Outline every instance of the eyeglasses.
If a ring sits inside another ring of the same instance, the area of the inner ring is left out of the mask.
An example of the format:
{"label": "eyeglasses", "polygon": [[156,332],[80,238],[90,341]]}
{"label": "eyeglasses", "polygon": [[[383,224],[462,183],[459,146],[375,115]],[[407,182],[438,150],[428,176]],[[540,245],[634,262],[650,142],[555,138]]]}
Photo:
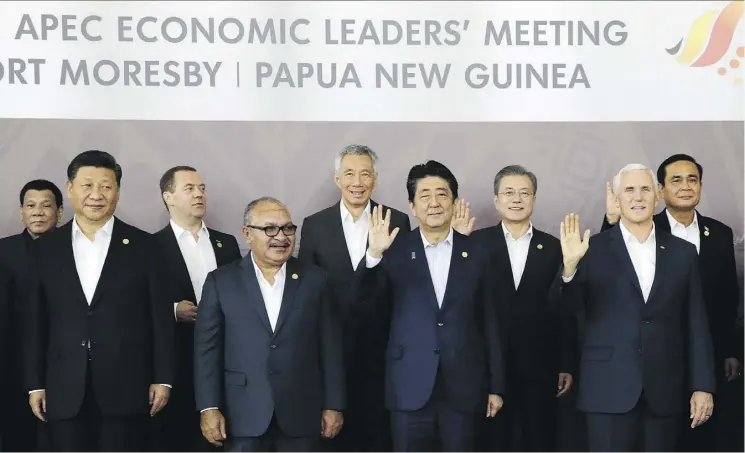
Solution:
{"label": "eyeglasses", "polygon": [[294,236],[298,227],[292,224],[286,224],[288,225],[280,226],[273,225],[265,226],[261,226],[247,225],[247,227],[259,230],[263,230],[265,234],[269,237],[274,237],[278,235],[280,230],[287,236]]}
{"label": "eyeglasses", "polygon": [[518,192],[510,190],[508,191],[497,194],[509,199],[513,199],[519,194],[520,199],[526,200],[530,198],[533,194],[527,191],[522,191]]}

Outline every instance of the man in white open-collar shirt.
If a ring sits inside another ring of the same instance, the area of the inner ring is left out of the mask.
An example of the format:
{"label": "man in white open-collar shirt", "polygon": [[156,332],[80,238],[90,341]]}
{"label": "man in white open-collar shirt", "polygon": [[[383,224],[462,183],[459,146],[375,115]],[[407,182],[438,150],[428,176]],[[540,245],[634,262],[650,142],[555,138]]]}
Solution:
{"label": "man in white open-collar shirt", "polygon": [[67,192],[74,215],[73,220],[40,238],[32,249],[37,275],[33,292],[29,298],[25,342],[25,371],[31,409],[38,418],[48,422],[52,451],[143,451],[148,418],[159,412],[167,403],[173,380],[173,314],[162,285],[160,254],[153,254],[153,236],[114,217],[123,172],[112,156],[102,151],[87,151],[74,158],[67,170]]}
{"label": "man in white open-collar shirt", "polygon": [[623,167],[614,179],[613,190],[620,215],[620,227],[607,230],[590,238],[588,229],[581,238],[578,217],[571,213],[560,226],[563,263],[561,279],[556,279],[560,289],[559,307],[569,312],[584,311],[586,320],[580,367],[578,408],[586,413],[590,451],[631,451],[638,440],[642,451],[674,451],[680,421],[685,415],[682,411],[689,405],[690,426],[697,427],[708,421],[714,409],[713,394],[716,388],[713,366],[714,356],[702,291],[697,253],[694,246],[655,226],[652,218],[658,201],[656,177],[648,168],[638,163]]}

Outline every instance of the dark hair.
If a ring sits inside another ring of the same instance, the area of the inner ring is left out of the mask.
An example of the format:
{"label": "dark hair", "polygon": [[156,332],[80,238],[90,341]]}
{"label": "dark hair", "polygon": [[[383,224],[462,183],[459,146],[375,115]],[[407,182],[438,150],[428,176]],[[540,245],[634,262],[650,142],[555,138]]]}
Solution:
{"label": "dark hair", "polygon": [[658,183],[664,187],[665,183],[666,173],[666,167],[671,164],[682,161],[686,161],[695,164],[698,171],[699,181],[702,181],[703,175],[703,169],[701,165],[692,157],[688,155],[684,154],[676,154],[669,157],[662,162],[658,168],[657,175]]}
{"label": "dark hair", "polygon": [[495,175],[493,186],[494,194],[497,195],[502,179],[507,176],[527,176],[531,182],[534,196],[537,192],[537,179],[535,175],[524,167],[520,165],[511,165],[503,168]]}
{"label": "dark hair", "polygon": [[67,173],[68,181],[72,182],[75,178],[80,168],[86,167],[105,168],[113,171],[115,175],[117,186],[121,186],[122,173],[122,169],[113,156],[106,152],[97,150],[88,150],[79,154],[72,160],[67,169]]}
{"label": "dark hair", "polygon": [[23,206],[26,193],[31,190],[42,191],[50,190],[55,198],[56,208],[63,207],[63,197],[59,188],[53,183],[47,180],[41,179],[37,179],[29,182],[24,185],[20,192],[20,205]]}
{"label": "dark hair", "polygon": [[415,197],[416,189],[418,182],[426,177],[439,177],[445,180],[448,184],[454,199],[458,199],[458,183],[455,177],[449,169],[444,165],[434,160],[430,160],[424,164],[419,164],[412,167],[408,175],[406,185],[409,202],[413,202]]}
{"label": "dark hair", "polygon": [[164,192],[168,192],[172,193],[175,189],[174,185],[175,181],[175,174],[180,171],[198,172],[195,168],[188,166],[177,166],[169,169],[163,174],[160,180],[159,187],[160,185],[161,194]]}

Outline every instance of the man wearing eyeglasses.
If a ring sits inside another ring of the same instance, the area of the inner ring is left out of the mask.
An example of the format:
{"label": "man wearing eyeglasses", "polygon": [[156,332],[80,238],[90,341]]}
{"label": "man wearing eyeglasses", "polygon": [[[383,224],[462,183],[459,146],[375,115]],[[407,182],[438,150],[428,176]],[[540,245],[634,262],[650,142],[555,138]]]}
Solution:
{"label": "man wearing eyeglasses", "polygon": [[296,229],[285,206],[276,199],[265,197],[250,202],[244,213],[243,234],[251,251],[246,257],[211,272],[205,282],[195,329],[195,383],[197,407],[201,413],[201,427],[204,437],[214,445],[226,444],[226,451],[314,451],[320,434],[327,438],[334,438],[341,428],[345,399],[345,385],[340,324],[336,315],[326,273],[314,265],[302,263],[291,256],[295,247]]}
{"label": "man wearing eyeglasses", "polygon": [[194,327],[202,292],[202,287],[208,273],[218,267],[241,258],[240,250],[234,236],[207,227],[203,221],[207,208],[206,186],[195,168],[188,166],[178,166],[168,169],[161,178],[160,189],[162,198],[170,217],[169,223],[155,235],[155,239],[162,248],[166,263],[167,280],[162,284],[168,288],[175,318],[176,371],[174,387],[168,406],[155,418],[154,450],[159,451],[209,451],[213,448],[204,440],[199,428],[199,417],[195,407],[193,373],[194,341]]}
{"label": "man wearing eyeglasses", "polygon": [[490,426],[487,432],[488,451],[556,451],[557,398],[563,396],[572,386],[576,352],[576,324],[573,317],[559,315],[550,308],[548,301],[550,289],[562,262],[560,242],[556,237],[534,228],[531,221],[537,189],[537,177],[520,165],[512,165],[499,170],[494,179],[494,205],[502,220],[498,225],[473,232],[472,236],[487,248],[498,271],[495,277],[499,288],[498,309],[499,330],[502,336],[505,353],[508,403],[503,412],[494,421],[497,426]]}

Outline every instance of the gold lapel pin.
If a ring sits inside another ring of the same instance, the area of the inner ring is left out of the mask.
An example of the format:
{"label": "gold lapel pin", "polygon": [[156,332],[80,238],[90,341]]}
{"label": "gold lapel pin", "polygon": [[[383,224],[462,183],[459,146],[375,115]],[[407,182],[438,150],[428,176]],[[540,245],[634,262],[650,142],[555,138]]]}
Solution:
{"label": "gold lapel pin", "polygon": [[462,256],[463,258],[467,258],[468,257],[468,253],[464,251],[463,253],[462,251]]}
{"label": "gold lapel pin", "polygon": [[292,279],[297,280],[298,278],[298,274],[294,273],[293,273],[291,277]]}
{"label": "gold lapel pin", "polygon": [[709,236],[710,234],[708,227],[705,226],[704,228],[705,228],[704,234],[705,236]]}
{"label": "gold lapel pin", "polygon": [[126,245],[129,244],[129,239],[125,238],[122,241],[122,243]]}
{"label": "gold lapel pin", "polygon": [[539,250],[543,249],[543,245],[542,244],[538,244],[537,247],[538,251]]}
{"label": "gold lapel pin", "polygon": [[222,248],[223,245],[221,245],[223,244],[219,241],[218,240],[216,244],[218,248]]}

